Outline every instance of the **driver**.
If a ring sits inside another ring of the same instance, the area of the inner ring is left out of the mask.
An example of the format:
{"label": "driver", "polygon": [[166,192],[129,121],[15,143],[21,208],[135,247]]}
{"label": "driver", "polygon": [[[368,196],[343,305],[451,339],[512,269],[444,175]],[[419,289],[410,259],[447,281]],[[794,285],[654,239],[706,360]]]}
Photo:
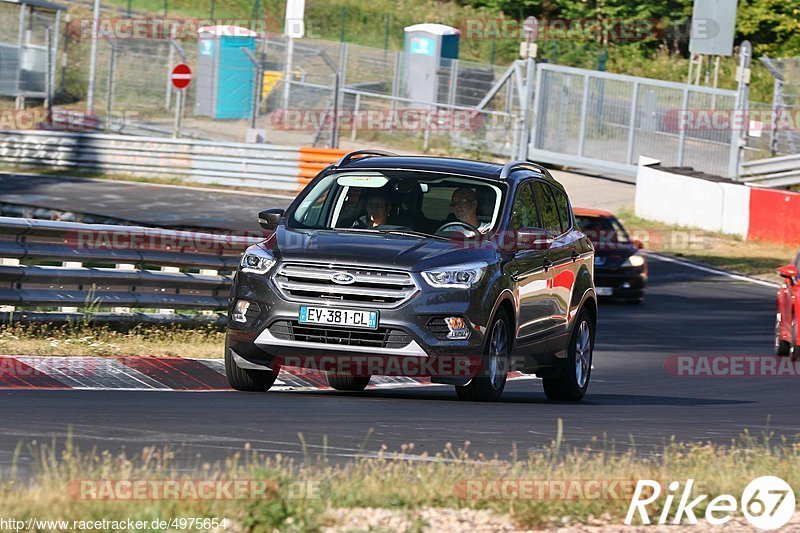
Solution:
{"label": "driver", "polygon": [[491,223],[481,223],[478,218],[477,213],[477,205],[478,205],[476,192],[472,188],[466,187],[461,187],[454,191],[451,198],[451,206],[456,217],[460,221],[478,229],[479,233],[484,233],[491,228]]}
{"label": "driver", "polygon": [[366,196],[366,214],[358,218],[353,224],[352,228],[375,228],[387,224],[389,215],[391,202],[387,191],[383,190],[370,190]]}

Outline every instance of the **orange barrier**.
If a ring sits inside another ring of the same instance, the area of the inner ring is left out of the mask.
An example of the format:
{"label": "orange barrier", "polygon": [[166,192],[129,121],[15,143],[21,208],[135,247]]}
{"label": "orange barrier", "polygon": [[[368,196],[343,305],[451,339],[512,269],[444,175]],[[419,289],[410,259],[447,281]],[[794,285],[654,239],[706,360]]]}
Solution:
{"label": "orange barrier", "polygon": [[322,170],[331,164],[337,161],[347,153],[347,150],[325,148],[305,147],[301,147],[298,151],[299,155],[298,172],[298,190],[304,186]]}

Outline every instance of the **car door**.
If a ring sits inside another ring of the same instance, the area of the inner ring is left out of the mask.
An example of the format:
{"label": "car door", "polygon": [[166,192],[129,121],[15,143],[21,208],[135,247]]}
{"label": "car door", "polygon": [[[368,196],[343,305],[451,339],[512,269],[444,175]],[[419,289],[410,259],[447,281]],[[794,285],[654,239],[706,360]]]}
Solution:
{"label": "car door", "polygon": [[559,287],[570,282],[567,263],[571,262],[570,253],[565,241],[558,208],[550,185],[538,179],[532,182],[535,199],[539,210],[542,226],[554,240],[544,251],[544,267],[548,286],[547,313],[549,317],[548,325],[549,329],[564,324],[566,317],[565,304],[560,302],[564,297],[563,292]]}
{"label": "car door", "polygon": [[570,304],[572,300],[572,294],[578,274],[582,265],[591,261],[590,254],[586,254],[580,241],[581,236],[580,232],[574,230],[574,219],[568,197],[565,192],[554,186],[550,186],[558,211],[561,224],[561,234],[555,239],[551,249],[551,257],[553,273],[553,286],[555,309],[558,320],[562,325],[566,325],[570,318],[571,313]]}
{"label": "car door", "polygon": [[[552,325],[550,315],[550,288],[548,282],[548,274],[545,268],[545,251],[525,246],[515,250],[507,267],[514,284],[517,317],[516,346],[521,348],[537,341]],[[537,206],[531,186],[531,179],[518,184],[515,194],[509,228],[515,234],[520,228],[542,228]]]}

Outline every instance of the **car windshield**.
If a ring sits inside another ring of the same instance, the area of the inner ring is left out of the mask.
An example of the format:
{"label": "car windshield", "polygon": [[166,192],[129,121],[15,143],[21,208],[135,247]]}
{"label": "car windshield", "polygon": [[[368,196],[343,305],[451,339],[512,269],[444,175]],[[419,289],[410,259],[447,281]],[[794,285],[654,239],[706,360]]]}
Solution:
{"label": "car windshield", "polygon": [[288,227],[311,229],[337,229],[359,231],[402,232],[446,237],[455,231],[474,237],[474,232],[487,233],[496,225],[503,195],[502,185],[471,177],[419,171],[388,170],[384,171],[352,171],[333,173],[316,183],[289,217]]}
{"label": "car windshield", "polygon": [[621,225],[615,218],[596,216],[576,215],[576,220],[580,228],[590,239],[595,244],[611,243],[616,244],[628,244],[631,242],[627,233]]}

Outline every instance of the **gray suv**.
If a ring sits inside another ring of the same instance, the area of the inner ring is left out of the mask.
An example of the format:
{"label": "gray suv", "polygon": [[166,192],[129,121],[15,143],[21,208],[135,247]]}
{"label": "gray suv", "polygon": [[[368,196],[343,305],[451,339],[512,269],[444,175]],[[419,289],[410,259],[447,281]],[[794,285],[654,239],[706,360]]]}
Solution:
{"label": "gray suv", "polygon": [[272,386],[281,367],[311,368],[326,372],[328,384],[336,390],[363,391],[373,375],[411,375],[454,386],[459,400],[494,401],[501,397],[510,370],[541,376],[548,399],[574,402],[583,398],[589,384],[598,307],[593,280],[593,245],[576,224],[566,192],[544,167],[525,161],[497,164],[449,158],[401,156],[375,151],[356,151],[320,172],[285,210],[273,209],[259,212],[259,221],[269,238],[245,250],[232,287],[226,332],[225,365],[229,385],[241,391],[266,391]]}

